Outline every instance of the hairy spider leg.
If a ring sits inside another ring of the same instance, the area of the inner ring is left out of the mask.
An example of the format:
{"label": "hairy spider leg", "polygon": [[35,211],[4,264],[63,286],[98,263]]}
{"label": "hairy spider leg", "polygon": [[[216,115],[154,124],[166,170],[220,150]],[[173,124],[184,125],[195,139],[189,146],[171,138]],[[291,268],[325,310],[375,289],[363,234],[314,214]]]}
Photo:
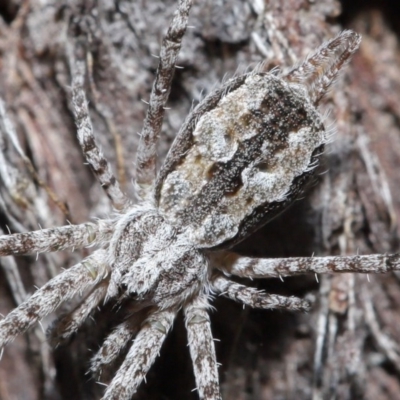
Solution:
{"label": "hairy spider leg", "polygon": [[24,233],[19,233],[0,236],[0,256],[15,255],[24,255],[34,253],[52,252],[74,248],[80,248],[95,244],[99,244],[110,240],[112,235],[112,225],[110,221],[102,220],[76,225],[68,225],[60,227],[47,229],[41,229],[36,231]]}
{"label": "hairy spider leg", "polygon": [[219,388],[218,365],[216,359],[215,347],[211,329],[210,321],[207,309],[209,307],[206,295],[199,295],[188,304],[184,308],[186,326],[188,337],[189,348],[193,364],[194,373],[200,400],[222,400]]}
{"label": "hairy spider leg", "polygon": [[229,273],[236,276],[247,278],[260,278],[292,276],[301,274],[312,273],[323,274],[357,272],[358,273],[384,273],[400,270],[400,254],[382,254],[346,256],[308,257],[286,258],[266,259],[246,257],[242,257],[232,252],[225,251],[211,256],[212,261],[218,269]]}
{"label": "hairy spider leg", "polygon": [[83,293],[95,286],[103,279],[104,273],[104,268],[103,263],[107,253],[103,250],[98,250],[86,259],[58,275],[52,279],[39,289],[28,299],[7,315],[4,319],[0,321],[0,348],[2,348],[8,343],[14,340],[16,336],[27,331],[33,325],[54,311],[64,302],[74,297],[76,294]]}
{"label": "hairy spider leg", "polygon": [[72,102],[74,117],[77,128],[77,134],[80,145],[86,159],[100,183],[116,210],[123,210],[130,205],[130,201],[122,191],[116,178],[113,173],[110,165],[96,142],[90,117],[84,87],[86,67],[86,62],[85,51],[81,45],[77,44],[74,58],[71,53],[72,89]]}
{"label": "hairy spider leg", "polygon": [[105,298],[109,281],[108,279],[104,279],[93,288],[79,304],[65,315],[54,321],[47,331],[47,337],[50,343],[54,346],[61,344],[71,337],[82,325],[94,310],[102,303]]}
{"label": "hairy spider leg", "polygon": [[210,283],[213,292],[252,308],[269,309],[276,309],[307,312],[311,310],[311,303],[306,300],[292,296],[289,297],[275,294],[269,294],[236,282],[227,278],[222,273],[216,273],[213,277]]}
{"label": "hairy spider leg", "polygon": [[177,310],[160,310],[155,312],[145,320],[130,349],[124,361],[110,384],[101,400],[130,400],[140,384],[144,379],[148,371],[154,362],[169,331],[172,326]]}
{"label": "hairy spider leg", "polygon": [[164,107],[169,96],[172,80],[175,70],[175,62],[181,47],[181,42],[187,28],[189,13],[192,4],[192,0],[180,0],[178,8],[163,40],[160,53],[160,60],[150,97],[148,109],[141,134],[137,153],[136,164],[136,184],[139,197],[143,199],[148,199],[154,194],[152,192],[156,177],[156,145],[161,131],[163,119],[165,111]]}
{"label": "hairy spider leg", "polygon": [[144,313],[140,311],[135,313],[127,318],[126,320],[116,326],[116,327],[107,337],[97,352],[90,361],[90,371],[96,376],[101,376],[102,371],[114,363],[121,352],[139,331],[143,321],[145,320],[149,313],[146,309]]}

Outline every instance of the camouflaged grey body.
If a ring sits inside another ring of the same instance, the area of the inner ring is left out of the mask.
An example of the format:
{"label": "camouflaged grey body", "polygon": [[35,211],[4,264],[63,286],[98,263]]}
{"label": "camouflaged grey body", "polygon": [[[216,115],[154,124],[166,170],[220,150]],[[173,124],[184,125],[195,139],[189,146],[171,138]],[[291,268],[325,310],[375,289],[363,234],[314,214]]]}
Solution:
{"label": "camouflaged grey body", "polygon": [[[160,171],[156,171],[156,144],[161,128],[180,44],[187,26],[191,0],[181,0],[161,47],[160,61],[139,143],[136,165],[136,204],[123,193],[94,137],[85,94],[86,54],[79,41],[69,56],[73,79],[72,104],[79,141],[86,159],[118,213],[112,218],[82,224],[0,236],[0,256],[46,252],[94,245],[99,247],[83,261],[57,275],[0,321],[0,349],[69,300],[81,293],[79,303],[55,323],[49,335],[52,342],[57,344],[75,333],[92,312],[107,301],[120,307],[120,319],[91,360],[91,372],[98,375],[120,358],[121,352],[128,349],[122,363],[104,393],[103,400],[129,400],[140,385],[157,356],[177,313],[183,309],[199,399],[220,400],[218,368],[208,312],[210,293],[218,294],[254,308],[306,311],[310,309],[309,300],[265,293],[230,279],[230,275],[248,278],[259,278],[294,275],[307,272],[324,273],[336,271],[381,272],[400,268],[397,256],[285,258],[281,259],[259,259],[244,257],[227,250],[280,213],[302,193],[316,166],[326,138],[323,122],[316,108],[320,99],[359,46],[361,37],[352,31],[345,31],[323,45],[301,63],[284,73],[253,72],[230,80],[207,96],[190,114],[182,126]],[[0,100],[0,117],[10,136],[16,137]]]}
{"label": "camouflaged grey body", "polygon": [[113,285],[108,290],[115,290],[119,286],[130,295],[135,296],[146,304],[150,301],[168,308],[173,301],[179,303],[204,287],[207,277],[207,264],[203,249],[211,250],[217,248],[228,247],[242,239],[267,222],[284,209],[300,194],[318,162],[318,156],[326,139],[324,127],[320,115],[311,101],[306,87],[295,83],[291,83],[274,74],[253,73],[228,83],[220,91],[220,98],[216,102],[215,95],[205,99],[201,106],[207,105],[206,111],[199,115],[194,111],[195,120],[188,130],[188,122],[184,125],[170,151],[156,186],[155,210],[135,210],[120,221],[110,248]]}

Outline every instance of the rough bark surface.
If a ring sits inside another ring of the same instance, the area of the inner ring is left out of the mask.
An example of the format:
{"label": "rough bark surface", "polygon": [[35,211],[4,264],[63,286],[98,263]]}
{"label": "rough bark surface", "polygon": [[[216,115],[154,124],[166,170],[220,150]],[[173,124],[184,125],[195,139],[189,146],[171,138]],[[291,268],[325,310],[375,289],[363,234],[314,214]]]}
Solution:
{"label": "rough bark surface", "polygon": [[[397,221],[400,214],[400,78],[399,25],[395,26],[400,6],[393,1],[278,0],[196,0],[190,18],[191,29],[186,33],[176,72],[158,153],[164,155],[193,103],[225,78],[263,61],[266,69],[290,66],[346,26],[364,35],[361,48],[344,75],[334,86],[320,108],[327,113],[326,124],[335,128],[334,140],[327,148],[324,168],[307,196],[236,249],[244,254],[273,257],[381,253],[398,251]],[[0,189],[0,228],[20,232],[63,225],[68,220],[77,224],[111,213],[110,203],[86,166],[78,143],[70,106],[70,74],[68,58],[72,38],[82,37],[89,41],[92,78],[87,89],[95,132],[125,191],[131,193],[135,154],[145,110],[156,67],[161,40],[176,6],[175,1],[72,0],[67,2],[10,0],[0,6],[0,92],[29,161],[22,159],[8,138],[0,133],[1,174]],[[382,276],[344,274],[331,277],[304,277],[256,282],[258,288],[285,295],[314,295],[317,300],[312,312],[306,315],[244,309],[232,301],[217,299],[211,321],[216,343],[224,399],[397,399],[400,392],[400,313],[400,279],[395,273]],[[51,350],[40,327],[6,347],[0,366],[0,399],[99,399],[104,389],[86,374],[89,361],[112,326],[114,310],[109,309],[109,320],[88,323],[70,343]],[[134,399],[196,399],[195,386],[182,315],[164,344],[161,355]],[[79,261],[90,249],[47,254],[38,256],[0,259],[0,313],[7,314],[28,294],[64,268]]]}

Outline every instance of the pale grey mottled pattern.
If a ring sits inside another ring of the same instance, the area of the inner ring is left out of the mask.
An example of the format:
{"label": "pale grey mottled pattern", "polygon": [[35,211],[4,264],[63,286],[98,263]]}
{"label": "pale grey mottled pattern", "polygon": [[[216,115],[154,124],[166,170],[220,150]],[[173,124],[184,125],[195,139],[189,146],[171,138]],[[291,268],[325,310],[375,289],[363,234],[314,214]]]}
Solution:
{"label": "pale grey mottled pattern", "polygon": [[[305,100],[303,90],[270,74],[254,74],[249,75],[241,86],[224,97],[215,108],[204,114],[198,121],[193,134],[193,145],[182,159],[180,164],[166,177],[161,190],[160,209],[175,221],[190,224],[189,233],[192,241],[202,247],[214,247],[235,237],[238,233],[241,223],[257,209],[265,204],[283,203],[291,191],[294,179],[304,173],[310,166],[314,151],[322,146],[326,140],[322,120],[312,102]],[[285,126],[285,130],[279,131],[279,126]],[[290,163],[281,162],[290,159]]]}
{"label": "pale grey mottled pattern", "polygon": [[91,291],[77,307],[60,319],[55,321],[55,322],[48,332],[48,339],[55,346],[67,339],[74,334],[105,297],[107,289],[108,283],[107,281],[102,281],[95,287]]}
{"label": "pale grey mottled pattern", "polygon": [[242,303],[243,304],[253,308],[272,309],[282,309],[306,312],[310,310],[311,306],[310,302],[296,297],[289,297],[266,293],[250,287],[232,281],[221,275],[216,275],[211,281],[211,286],[214,292],[223,296]]}
{"label": "pale grey mottled pattern", "polygon": [[85,75],[86,68],[85,61],[85,51],[78,45],[76,61],[72,63],[71,68],[73,73],[72,92],[72,101],[75,120],[77,127],[77,137],[87,160],[97,177],[101,185],[111,200],[114,206],[118,211],[123,209],[128,205],[129,200],[121,190],[119,184],[114,175],[108,162],[97,144],[93,133],[93,129],[89,114],[88,106],[84,89]]}
{"label": "pale grey mottled pattern", "polygon": [[[160,172],[156,175],[156,147],[181,41],[187,26],[191,0],[181,0],[161,48],[159,65],[137,154],[137,197],[143,201],[137,204],[125,196],[95,140],[84,90],[87,57],[82,40],[70,46],[69,56],[72,75],[72,107],[78,129],[78,138],[85,157],[118,212],[113,218],[96,222],[20,234],[0,236],[0,255],[23,254],[95,245],[101,247],[82,262],[55,277],[0,322],[0,348],[77,294],[83,296],[76,307],[55,324],[51,337],[54,344],[74,333],[94,309],[105,300],[121,307],[122,322],[111,332],[92,360],[92,372],[97,374],[114,362],[134,337],[126,357],[104,394],[104,400],[129,400],[145,377],[158,354],[178,311],[183,308],[199,398],[206,400],[221,400],[216,356],[207,307],[209,294],[214,291],[251,307],[307,311],[310,305],[306,300],[267,294],[228,279],[221,273],[260,278],[312,273],[353,272],[385,272],[399,269],[399,255],[386,255],[265,260],[242,257],[221,249],[230,248],[283,211],[302,194],[318,163],[327,137],[322,117],[317,109],[318,101],[359,46],[361,36],[348,30],[324,44],[304,61],[287,73],[268,73],[257,71],[234,78],[208,95],[192,111],[183,124]],[[0,114],[3,126],[7,126],[5,108]]]}
{"label": "pale grey mottled pattern", "polygon": [[60,274],[35,292],[31,297],[0,321],[0,349],[10,342],[21,332],[26,330],[59,307],[62,303],[80,293],[84,292],[94,285],[103,278],[105,270],[102,265],[106,253],[102,250],[97,250],[94,254],[90,256],[83,261]]}
{"label": "pale grey mottled pattern", "polygon": [[137,172],[136,181],[140,197],[148,199],[151,195],[151,190],[156,178],[156,144],[161,131],[162,123],[165,111],[164,107],[169,96],[172,80],[175,70],[175,63],[181,47],[181,41],[185,33],[188,22],[189,12],[192,5],[192,0],[180,0],[180,3],[165,37],[164,38],[160,53],[160,61],[150,97],[149,105],[146,117],[140,138],[137,154],[136,164]]}
{"label": "pale grey mottled pattern", "polygon": [[108,387],[102,399],[105,400],[129,400],[145,377],[149,369],[154,362],[161,348],[162,343],[171,327],[176,314],[174,310],[157,311],[150,317],[145,320],[140,331],[136,337],[123,363],[111,383]]}
{"label": "pale grey mottled pattern", "polygon": [[96,375],[101,375],[102,369],[114,361],[122,350],[126,347],[128,343],[140,329],[140,318],[138,321],[137,314],[135,314],[128,320],[118,325],[108,336],[100,348],[91,361],[91,371]]}
{"label": "pale grey mottled pattern", "polygon": [[69,225],[61,227],[48,229],[43,229],[27,233],[21,233],[17,234],[0,236],[0,256],[36,253],[65,250],[71,248],[75,248],[85,247],[95,242],[100,243],[108,241],[112,237],[113,227],[112,221],[100,220],[96,222],[90,222],[78,225]]}
{"label": "pale grey mottled pattern", "polygon": [[241,257],[234,253],[225,251],[218,254],[212,255],[211,259],[215,266],[234,275],[249,278],[258,278],[288,276],[310,273],[326,274],[338,272],[343,273],[350,272],[367,273],[384,273],[400,270],[400,254],[377,254],[358,256],[305,257],[297,258],[267,259],[262,259],[245,257]]}
{"label": "pale grey mottled pattern", "polygon": [[186,306],[184,310],[190,352],[193,364],[199,398],[203,400],[217,400],[221,399],[219,384],[218,371],[214,343],[211,331],[210,319],[207,310],[208,304],[206,296],[199,296]]}

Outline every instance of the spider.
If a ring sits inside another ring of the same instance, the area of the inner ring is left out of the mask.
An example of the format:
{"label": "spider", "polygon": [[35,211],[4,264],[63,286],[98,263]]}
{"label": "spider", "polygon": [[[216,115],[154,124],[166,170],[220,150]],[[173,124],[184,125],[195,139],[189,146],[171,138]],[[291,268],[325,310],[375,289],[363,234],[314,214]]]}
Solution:
{"label": "spider", "polygon": [[90,256],[51,280],[0,322],[0,349],[77,294],[82,294],[81,303],[55,324],[50,335],[52,340],[65,339],[71,336],[99,304],[112,301],[127,309],[126,318],[107,338],[92,360],[91,371],[96,374],[117,358],[123,348],[131,344],[126,357],[104,394],[103,399],[130,399],[151,367],[179,310],[183,308],[198,394],[201,399],[220,399],[217,364],[208,311],[211,295],[219,294],[252,307],[307,311],[311,305],[307,300],[268,294],[235,282],[230,276],[257,278],[285,276],[307,273],[356,272],[384,272],[398,268],[398,257],[381,255],[344,257],[260,259],[239,256],[229,249],[283,211],[303,193],[314,172],[327,139],[322,118],[316,107],[331,84],[359,47],[361,36],[351,31],[345,31],[323,45],[301,63],[287,71],[274,70],[268,73],[258,70],[233,78],[211,93],[190,113],[179,132],[160,171],[156,173],[156,145],[160,132],[180,44],[187,26],[191,0],[181,0],[162,45],[159,64],[137,153],[135,190],[138,202],[128,198],[122,191],[94,137],[84,90],[86,67],[84,46],[77,42],[73,55],[72,103],[79,141],[85,157],[116,210],[113,218],[26,233],[0,236],[0,256],[28,254],[90,246],[98,247]]}

